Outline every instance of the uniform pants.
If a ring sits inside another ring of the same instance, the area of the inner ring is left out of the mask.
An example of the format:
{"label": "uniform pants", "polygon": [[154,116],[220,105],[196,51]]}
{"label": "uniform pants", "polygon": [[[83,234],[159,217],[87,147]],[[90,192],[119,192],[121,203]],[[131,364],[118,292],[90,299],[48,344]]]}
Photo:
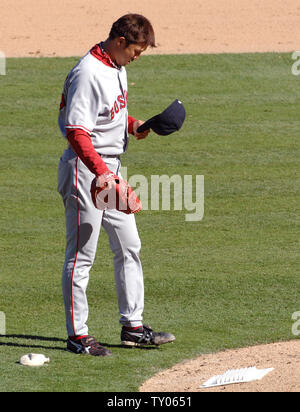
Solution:
{"label": "uniform pants", "polygon": [[[66,229],[66,244],[65,259],[62,277],[62,287],[64,300],[67,332],[69,336],[88,334],[88,303],[86,293],[89,280],[89,273],[94,261],[101,227],[105,229],[108,235],[111,249],[114,255],[114,271],[119,310],[121,316],[120,321],[122,325],[135,327],[142,325],[142,315],[144,307],[144,288],[143,273],[139,255],[141,244],[133,214],[129,215],[115,210],[105,210],[105,212],[96,209],[91,199],[90,188],[94,176],[82,162],[70,147],[63,154],[60,160],[58,170],[58,190],[62,197],[65,207]],[[110,158],[104,156],[103,159],[111,171],[118,175],[121,166],[119,157]]]}

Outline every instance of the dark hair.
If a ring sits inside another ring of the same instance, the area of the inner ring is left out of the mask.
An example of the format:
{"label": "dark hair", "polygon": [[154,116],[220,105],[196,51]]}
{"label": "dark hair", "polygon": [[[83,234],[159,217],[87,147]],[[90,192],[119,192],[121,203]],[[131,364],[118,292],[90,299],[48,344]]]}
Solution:
{"label": "dark hair", "polygon": [[141,15],[137,14],[128,14],[121,17],[115,22],[113,24],[109,34],[109,38],[113,39],[117,37],[125,37],[128,45],[131,44],[143,43],[145,46],[156,47],[155,42],[155,36],[154,31],[152,25],[149,20],[145,17]]}

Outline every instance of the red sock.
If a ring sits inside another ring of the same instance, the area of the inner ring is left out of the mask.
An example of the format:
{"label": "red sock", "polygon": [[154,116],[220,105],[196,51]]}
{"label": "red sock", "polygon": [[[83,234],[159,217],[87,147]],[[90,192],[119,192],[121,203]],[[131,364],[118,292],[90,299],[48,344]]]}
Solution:
{"label": "red sock", "polygon": [[69,340],[70,339],[73,341],[77,341],[82,339],[83,338],[89,336],[87,335],[81,335],[77,336],[69,336]]}
{"label": "red sock", "polygon": [[129,331],[133,331],[138,329],[143,328],[143,325],[142,325],[135,327],[125,326],[125,329]]}

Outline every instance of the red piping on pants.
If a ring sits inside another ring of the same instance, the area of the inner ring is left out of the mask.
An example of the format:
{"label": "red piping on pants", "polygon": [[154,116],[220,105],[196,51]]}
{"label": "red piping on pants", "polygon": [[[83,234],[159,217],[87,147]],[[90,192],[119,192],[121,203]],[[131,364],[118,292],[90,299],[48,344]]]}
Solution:
{"label": "red piping on pants", "polygon": [[72,313],[72,323],[73,327],[74,335],[76,335],[74,320],[74,313],[73,292],[73,280],[74,276],[75,268],[77,261],[79,246],[79,226],[80,222],[79,205],[78,181],[78,163],[79,157],[77,157],[76,162],[76,191],[77,211],[77,238],[76,253],[73,267],[72,271],[71,284],[71,293]]}

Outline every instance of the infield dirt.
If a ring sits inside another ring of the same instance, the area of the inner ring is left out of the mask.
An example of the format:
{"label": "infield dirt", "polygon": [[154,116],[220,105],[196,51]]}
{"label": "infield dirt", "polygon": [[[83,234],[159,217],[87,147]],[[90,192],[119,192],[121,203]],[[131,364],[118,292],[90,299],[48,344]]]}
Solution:
{"label": "infield dirt", "polygon": [[[219,53],[261,52],[292,52],[300,49],[300,0],[189,0],[185,2],[181,0],[153,0],[149,1],[133,0],[111,0],[107,2],[96,0],[63,0],[58,3],[54,0],[0,0],[1,19],[0,32],[0,50],[8,57],[80,56],[86,53],[92,45],[106,38],[112,22],[126,12],[134,12],[144,14],[152,21],[156,34],[157,48],[146,52],[146,54]],[[202,355],[195,359],[184,362],[155,376],[143,384],[140,390],[147,392],[193,392],[204,391],[200,386],[210,377],[223,373],[227,370],[253,366],[260,368],[276,368],[260,381],[224,386],[205,390],[210,391],[265,392],[269,391],[286,392],[298,392],[300,388],[300,340],[288,341],[226,351],[214,354]]]}
{"label": "infield dirt", "polygon": [[158,54],[239,52],[294,51],[300,47],[300,32],[299,28],[300,4],[298,0],[188,0],[184,2],[180,0],[111,0],[107,2],[99,0],[63,0],[58,3],[54,0],[0,0],[1,19],[0,32],[0,49],[9,57],[42,56],[80,56],[87,52],[90,47],[106,37],[113,21],[127,12],[135,12],[145,14],[154,24],[158,48],[145,53]]}

